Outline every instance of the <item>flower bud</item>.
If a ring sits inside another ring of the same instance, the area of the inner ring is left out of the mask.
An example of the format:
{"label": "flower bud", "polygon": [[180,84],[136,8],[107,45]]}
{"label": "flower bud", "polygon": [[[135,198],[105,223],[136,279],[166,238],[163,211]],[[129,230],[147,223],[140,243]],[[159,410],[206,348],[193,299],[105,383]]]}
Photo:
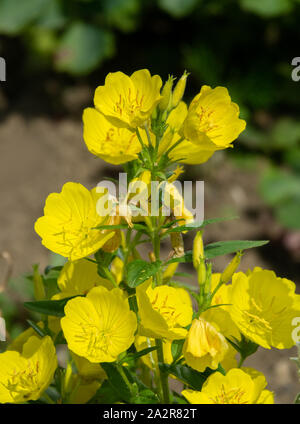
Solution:
{"label": "flower bud", "polygon": [[176,271],[179,263],[178,262],[174,262],[170,264],[169,264],[165,270],[163,274],[163,279],[164,281],[168,281],[172,278]]}
{"label": "flower bud", "polygon": [[173,108],[177,107],[179,103],[182,99],[185,91],[186,83],[187,78],[189,74],[185,70],[183,74],[177,83],[173,91],[172,102],[172,108]]}
{"label": "flower bud", "polygon": [[223,272],[221,276],[220,281],[221,283],[226,284],[230,281],[233,275],[236,271],[239,265],[243,254],[242,252],[238,252],[232,260],[227,266]]}
{"label": "flower bud", "polygon": [[201,259],[204,259],[204,248],[202,236],[202,232],[200,231],[198,231],[194,239],[193,246],[193,265],[196,270],[198,269]]}
{"label": "flower bud", "polygon": [[160,101],[158,106],[159,108],[162,112],[167,110],[171,107],[172,101],[172,88],[174,79],[173,77],[169,75],[168,79],[164,85],[162,91],[161,96],[162,94],[162,98]]}
{"label": "flower bud", "polygon": [[202,372],[208,367],[212,369],[216,369],[221,361],[223,360],[224,356],[228,349],[228,345],[223,335],[211,324],[201,317],[194,319],[190,328],[183,347],[183,354],[187,364],[192,368],[200,372]]}
{"label": "flower bud", "polygon": [[43,300],[46,298],[45,289],[42,277],[39,272],[38,268],[38,264],[33,267],[33,273],[34,293],[34,299],[38,301]]}
{"label": "flower bud", "polygon": [[206,269],[205,260],[201,258],[199,264],[197,268],[198,282],[200,286],[204,284],[205,284],[206,280]]}

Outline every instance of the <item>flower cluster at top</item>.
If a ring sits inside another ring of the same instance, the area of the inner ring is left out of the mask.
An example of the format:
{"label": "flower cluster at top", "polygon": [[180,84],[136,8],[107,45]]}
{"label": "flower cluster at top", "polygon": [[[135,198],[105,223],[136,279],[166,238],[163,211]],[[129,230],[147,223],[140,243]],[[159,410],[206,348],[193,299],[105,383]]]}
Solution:
{"label": "flower cluster at top", "polygon": [[[260,347],[266,349],[287,349],[295,344],[293,321],[300,315],[300,295],[296,294],[293,282],[257,267],[244,273],[238,271],[243,249],[253,247],[255,242],[242,243],[224,242],[203,246],[202,229],[212,222],[194,223],[192,214],[184,205],[180,194],[172,184],[183,170],[179,167],[172,170],[173,163],[200,164],[208,160],[216,151],[230,147],[245,127],[245,121],[239,118],[239,108],[231,99],[226,88],[203,86],[188,106],[182,101],[188,74],[184,73],[173,89],[174,78],[170,76],[163,86],[160,76],[151,76],[148,70],[139,70],[128,76],[120,72],[108,74],[104,84],[96,89],[94,100],[95,108],[87,108],[83,113],[84,140],[91,153],[112,164],[123,164],[131,182],[143,181],[148,186],[152,181],[169,182],[169,207],[173,212],[178,203],[183,207],[179,215],[164,216],[160,206],[158,216],[143,216],[140,203],[136,205],[137,214],[99,214],[98,203],[104,195],[107,203],[111,200],[106,191],[90,190],[78,183],[67,182],[59,193],[52,193],[47,198],[43,216],[36,221],[35,229],[48,249],[66,258],[63,266],[47,269],[42,276],[35,266],[32,277],[36,301],[25,304],[28,309],[41,314],[41,319],[16,338],[0,356],[0,403],[20,403],[37,401],[47,403],[84,403],[89,402],[237,404],[274,403],[274,394],[266,388],[267,382],[262,372],[244,366],[244,361]],[[192,262],[197,275],[197,284],[191,285],[178,280],[177,268],[181,262]],[[237,253],[222,273],[213,273],[210,259],[223,253]],[[184,252],[183,234],[196,228],[200,229],[194,237],[193,252]],[[69,352],[67,365],[58,363],[55,348],[59,344],[66,344]],[[169,239],[172,249],[167,259],[161,259],[160,248],[162,239]],[[169,378],[178,380],[183,388],[177,392],[169,388]],[[143,244],[151,245],[148,262],[140,248]]]}

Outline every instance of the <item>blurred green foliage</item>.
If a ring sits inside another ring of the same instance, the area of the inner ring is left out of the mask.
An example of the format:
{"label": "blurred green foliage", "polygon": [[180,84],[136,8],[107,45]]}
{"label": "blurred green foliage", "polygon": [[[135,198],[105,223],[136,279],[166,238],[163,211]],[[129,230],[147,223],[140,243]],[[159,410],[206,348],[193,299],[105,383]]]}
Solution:
{"label": "blurred green foliage", "polygon": [[274,209],[274,213],[283,226],[293,229],[300,229],[300,163],[299,84],[291,80],[291,61],[300,49],[294,47],[297,39],[299,43],[300,0],[0,0],[0,32],[5,38],[17,42],[17,53],[20,43],[25,54],[22,59],[25,63],[24,72],[30,72],[36,67],[69,75],[76,79],[88,76],[93,87],[110,70],[122,70],[127,73],[144,66],[166,77],[171,72],[178,76],[185,68],[191,72],[190,83],[187,95],[203,84],[227,86],[233,99],[240,105],[242,114],[247,121],[247,128],[240,138],[240,149],[235,149],[228,155],[239,155],[239,160],[247,162],[250,156],[267,158],[269,167],[262,176],[259,191],[267,204]]}

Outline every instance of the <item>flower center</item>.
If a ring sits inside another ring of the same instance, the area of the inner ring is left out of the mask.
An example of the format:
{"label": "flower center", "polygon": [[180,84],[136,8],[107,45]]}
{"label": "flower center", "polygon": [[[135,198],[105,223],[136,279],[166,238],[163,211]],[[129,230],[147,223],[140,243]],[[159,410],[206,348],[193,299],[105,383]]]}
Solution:
{"label": "flower center", "polygon": [[31,394],[35,392],[39,387],[38,377],[39,369],[39,362],[33,363],[29,360],[25,369],[20,371],[15,370],[8,381],[7,380],[6,388],[10,391],[13,398],[17,398],[21,395],[23,399],[30,398]]}
{"label": "flower center", "polygon": [[132,93],[131,88],[128,88],[128,92],[126,97],[121,95],[121,93],[119,96],[119,100],[115,103],[114,110],[117,113],[121,116],[128,115],[126,116],[131,116],[135,114],[138,109],[141,109],[144,99],[144,95],[140,94],[139,90],[136,90],[135,95]]}
{"label": "flower center", "polygon": [[154,310],[158,311],[163,317],[166,321],[169,327],[175,327],[181,314],[180,312],[176,314],[176,309],[175,307],[168,304],[168,295],[166,295],[163,299],[159,298],[159,296],[157,292],[151,302]]}
{"label": "flower center", "polygon": [[218,127],[220,125],[218,125],[214,122],[213,115],[214,111],[212,110],[206,109],[202,106],[199,106],[199,110],[197,112],[197,116],[199,120],[199,130],[204,133],[207,133],[212,130]]}
{"label": "flower center", "polygon": [[249,301],[251,302],[251,307],[250,311],[243,311],[244,315],[246,319],[250,325],[255,327],[257,332],[258,331],[265,332],[270,332],[272,331],[272,327],[268,321],[264,318],[261,315],[263,311],[263,308],[257,304],[253,298]]}
{"label": "flower center", "polygon": [[214,397],[210,397],[212,401],[216,404],[245,404],[249,403],[247,399],[243,399],[246,392],[243,390],[239,388],[234,388],[229,390],[225,388],[223,384],[221,388],[220,394]]}

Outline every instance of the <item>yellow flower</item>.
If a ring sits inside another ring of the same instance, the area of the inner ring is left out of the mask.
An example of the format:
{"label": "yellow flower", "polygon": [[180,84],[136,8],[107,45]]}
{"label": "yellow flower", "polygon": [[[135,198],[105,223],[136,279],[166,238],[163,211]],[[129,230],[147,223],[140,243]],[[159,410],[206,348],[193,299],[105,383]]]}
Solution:
{"label": "yellow flower", "polygon": [[78,259],[80,260],[66,262],[61,271],[57,280],[57,284],[61,292],[52,297],[53,300],[61,299],[78,295],[86,295],[94,286],[103,286],[109,289],[114,288],[111,282],[99,276],[96,263],[83,259]]}
{"label": "yellow flower", "polygon": [[[230,339],[234,338],[238,340],[241,338],[238,328],[235,324],[231,318],[229,311],[225,308],[218,307],[210,308],[200,315],[200,316],[216,328],[215,329],[225,337]],[[232,368],[237,367],[237,362],[236,358],[237,352],[231,344],[227,343],[228,348],[224,355],[223,359],[220,362],[222,366],[226,371]]]}
{"label": "yellow flower", "polygon": [[184,289],[166,286],[158,286],[153,289],[151,283],[147,282],[137,287],[136,293],[139,310],[139,314],[141,319],[139,334],[149,337],[156,338],[164,338],[169,340],[184,339],[187,333],[185,327],[191,323],[193,313],[191,300],[189,294]]}
{"label": "yellow flower", "polygon": [[103,194],[96,193],[96,188],[90,191],[78,183],[69,182],[63,185],[61,193],[52,193],[47,198],[44,210],[44,215],[37,220],[35,224],[35,231],[41,236],[43,245],[54,252],[73,260],[79,259],[89,255],[95,252],[114,236],[114,232],[106,230],[100,231],[93,228],[106,223],[106,218],[99,215],[96,209],[96,203]]}
{"label": "yellow flower", "polygon": [[[41,338],[32,327],[30,327],[21,333],[8,345],[7,350],[14,351],[18,351],[16,352],[22,353],[23,347],[30,337],[35,336]],[[53,333],[54,337],[56,337],[61,330],[60,324],[60,320],[58,317],[54,316],[49,316],[47,317],[48,321],[48,327]],[[43,321],[41,321],[37,323],[37,324],[39,328],[44,329],[45,325]]]}
{"label": "yellow flower", "polygon": [[134,128],[141,126],[150,118],[152,112],[159,102],[161,98],[160,91],[162,84],[161,78],[157,75],[151,77],[150,73],[146,68],[133,73],[130,77],[121,72],[109,73],[106,78],[104,86],[99,86],[96,90],[94,99],[95,107],[109,120],[116,126]]}
{"label": "yellow flower", "polygon": [[0,403],[20,403],[32,400],[37,400],[51,383],[54,373],[57,367],[56,351],[53,342],[49,336],[42,338],[31,336],[23,346],[22,353],[15,351],[9,351],[0,354],[0,360],[1,364],[0,371]]}
{"label": "yellow flower", "polygon": [[72,355],[78,372],[76,375],[73,371],[72,362],[68,362],[64,375],[62,385],[62,395],[63,403],[70,404],[82,404],[86,403],[95,395],[101,384],[101,380],[107,377],[100,364],[93,364],[85,359],[74,354]]}
{"label": "yellow flower", "polygon": [[[143,336],[137,335],[135,341],[135,347],[138,352],[144,349],[150,348],[155,346],[155,339]],[[141,357],[142,362],[149,367],[153,369],[158,362],[157,351],[154,350],[148,354]],[[163,343],[163,347],[164,363],[169,364],[173,363],[173,358],[171,350],[172,341],[164,340]]]}
{"label": "yellow flower", "polygon": [[190,224],[194,221],[194,217],[191,211],[187,209],[184,203],[184,200],[180,192],[177,188],[175,184],[167,182],[161,184],[163,188],[163,207],[171,209],[175,218],[178,222],[178,225],[185,225]]}
{"label": "yellow flower", "polygon": [[273,394],[267,390],[262,390],[262,379],[252,374],[240,369],[232,369],[225,376],[217,372],[210,375],[204,384],[201,391],[185,390],[182,391],[183,396],[192,404],[246,404],[269,403],[274,403]]}
{"label": "yellow flower", "polygon": [[[137,159],[138,154],[141,150],[141,144],[138,139],[136,133],[126,128],[120,128],[115,126],[102,115],[98,110],[91,108],[84,109],[83,118],[84,127],[83,134],[84,140],[90,152],[95,155],[112,164],[117,165],[122,164]],[[141,134],[144,144],[148,144],[146,133],[142,129]]]}
{"label": "yellow flower", "polygon": [[100,387],[102,385],[98,382],[100,381],[84,382],[86,381],[80,379],[80,376],[74,374],[73,378],[73,382],[75,389],[71,392],[67,403],[72,404],[85,404],[92,399],[92,398]]}
{"label": "yellow flower", "polygon": [[106,378],[106,374],[100,364],[94,363],[92,363],[85,358],[79,356],[73,353],[72,356],[78,372],[78,374],[86,383],[90,382],[94,380],[102,380]]}
{"label": "yellow flower", "polygon": [[137,325],[136,316],[134,312],[130,311],[128,301],[124,297],[123,292],[119,289],[114,289],[110,291],[103,287],[98,286],[92,289],[85,298],[79,297],[70,300],[65,307],[65,316],[61,320],[61,325],[70,350],[76,354],[87,359],[92,363],[103,362],[112,362],[116,360],[119,354],[125,351],[130,347],[134,340],[134,335]]}
{"label": "yellow flower", "polygon": [[[222,309],[229,311],[230,303],[230,293],[232,286],[231,284],[223,284],[217,291],[214,296],[212,300],[212,305],[225,305],[227,306],[222,306]],[[212,274],[211,285],[211,291],[212,293],[220,282],[221,274],[219,273],[214,273]]]}
{"label": "yellow flower", "polygon": [[184,137],[194,143],[211,150],[223,149],[229,147],[231,144],[245,128],[246,122],[238,118],[239,114],[239,109],[238,105],[232,102],[227,89],[223,87],[217,87],[213,89],[208,86],[203,86],[200,92],[192,101],[189,107],[187,116],[183,125],[183,131]]}
{"label": "yellow flower", "polygon": [[292,332],[293,330],[292,321],[294,317],[298,317],[300,313],[300,304],[299,300],[300,296],[295,294],[295,284],[291,281],[284,278],[277,277],[273,271],[263,270],[257,269],[247,275],[241,272],[234,274],[232,281],[232,286],[230,298],[231,307],[230,308],[230,313],[233,320],[243,334],[251,340],[265,348],[269,349],[273,347],[280,349],[288,348],[292,347],[295,343],[292,338]]}
{"label": "yellow flower", "polygon": [[222,361],[228,349],[228,345],[223,335],[217,331],[215,327],[201,317],[194,319],[184,344],[183,349],[183,354],[187,364],[198,371],[203,372],[208,367],[212,369],[216,369],[221,361]]}
{"label": "yellow flower", "polygon": [[182,101],[170,114],[167,120],[168,127],[159,145],[159,154],[160,156],[181,139],[184,138],[180,143],[169,152],[168,156],[173,161],[188,164],[200,164],[205,162],[213,155],[216,150],[220,150],[214,145],[205,143],[197,144],[187,139],[185,135],[182,134],[182,127],[188,112],[186,104]]}

